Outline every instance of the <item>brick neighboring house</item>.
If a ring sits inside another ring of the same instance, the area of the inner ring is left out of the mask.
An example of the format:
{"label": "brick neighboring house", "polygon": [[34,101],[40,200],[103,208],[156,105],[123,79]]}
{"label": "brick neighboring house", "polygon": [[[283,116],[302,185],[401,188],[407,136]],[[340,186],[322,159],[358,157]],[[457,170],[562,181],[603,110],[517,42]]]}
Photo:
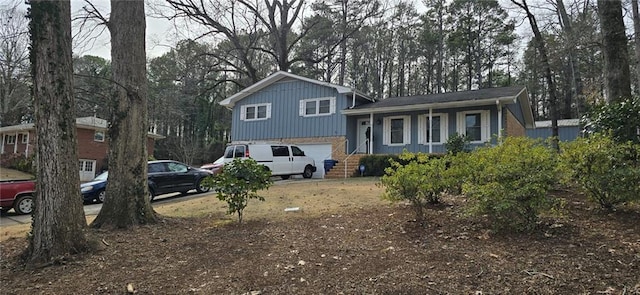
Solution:
{"label": "brick neighboring house", "polygon": [[[84,117],[76,119],[78,146],[79,167],[80,177],[80,181],[88,181],[94,178],[96,174],[104,170],[107,165],[108,143],[106,136],[107,128],[108,124],[106,120],[94,117]],[[33,155],[35,146],[35,125],[32,123],[19,125],[0,127],[0,138],[2,141],[0,147],[0,153],[4,156],[11,154],[18,154],[28,157]],[[147,139],[147,147],[149,155],[153,155],[155,140],[163,138],[163,136],[151,133],[149,133]]]}

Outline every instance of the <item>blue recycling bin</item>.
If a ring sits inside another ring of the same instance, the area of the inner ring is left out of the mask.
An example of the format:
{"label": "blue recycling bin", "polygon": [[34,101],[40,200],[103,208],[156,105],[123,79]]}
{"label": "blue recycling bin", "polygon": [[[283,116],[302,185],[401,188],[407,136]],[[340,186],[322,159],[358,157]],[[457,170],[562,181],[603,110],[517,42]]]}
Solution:
{"label": "blue recycling bin", "polygon": [[326,173],[334,167],[338,162],[337,160],[329,159],[325,160],[324,161],[324,169],[325,173]]}

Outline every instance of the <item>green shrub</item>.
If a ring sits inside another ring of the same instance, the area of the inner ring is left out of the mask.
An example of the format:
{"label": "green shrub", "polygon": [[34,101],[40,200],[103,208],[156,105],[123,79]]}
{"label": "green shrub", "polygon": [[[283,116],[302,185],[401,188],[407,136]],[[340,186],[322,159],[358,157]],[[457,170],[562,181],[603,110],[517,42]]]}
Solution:
{"label": "green shrub", "polygon": [[272,174],[262,165],[258,164],[255,160],[251,159],[242,160],[236,157],[231,163],[225,165],[223,172],[211,178],[205,180],[204,184],[216,189],[218,199],[227,202],[228,206],[228,214],[237,213],[239,223],[242,223],[243,210],[245,209],[250,199],[257,199],[264,202],[264,198],[257,194],[258,190],[268,189],[273,182],[270,178]]}
{"label": "green shrub", "polygon": [[[365,167],[364,176],[383,176],[386,168],[391,167],[391,163],[390,160],[393,160],[397,162],[401,160],[398,155],[382,155],[369,155],[362,157],[359,161],[359,165],[364,165]],[[354,169],[358,170],[358,166]],[[357,170],[358,176],[359,172]]]}
{"label": "green shrub", "polygon": [[441,194],[444,192],[448,185],[443,175],[446,168],[446,159],[430,157],[425,154],[415,154],[404,152],[399,159],[407,164],[392,160],[391,167],[385,169],[386,174],[381,179],[381,183],[386,189],[383,195],[384,198],[393,202],[398,201],[405,200],[410,202],[415,212],[417,222],[424,223],[424,210],[428,204],[435,204],[440,202]]}
{"label": "green shrub", "polygon": [[494,147],[484,147],[480,148],[467,157],[467,167],[469,175],[462,187],[463,193],[470,198],[470,212],[475,215],[487,215],[495,227],[499,229],[511,229],[519,231],[533,230],[537,222],[539,212],[544,209],[550,208],[552,204],[551,200],[547,197],[548,190],[556,183],[557,173],[555,154],[552,150],[538,141],[522,137],[507,137],[502,144]]}
{"label": "green shrub", "polygon": [[626,98],[618,102],[610,103],[604,103],[597,106],[584,117],[582,121],[585,126],[585,130],[587,134],[600,133],[610,133],[614,141],[619,142],[624,142],[631,141],[637,144],[640,143],[640,97],[636,97]]}
{"label": "green shrub", "polygon": [[445,147],[448,153],[455,155],[459,153],[466,152],[470,152],[469,142],[470,144],[470,138],[466,135],[462,135],[458,133],[455,133],[449,137],[445,143]]}
{"label": "green shrub", "polygon": [[595,134],[587,138],[580,138],[575,141],[566,143],[562,147],[561,160],[562,166],[572,180],[576,181],[587,194],[590,199],[599,203],[602,208],[610,210],[614,209],[616,205],[626,202],[640,199],[640,145],[629,142],[625,143],[616,143],[612,137],[599,134]]}

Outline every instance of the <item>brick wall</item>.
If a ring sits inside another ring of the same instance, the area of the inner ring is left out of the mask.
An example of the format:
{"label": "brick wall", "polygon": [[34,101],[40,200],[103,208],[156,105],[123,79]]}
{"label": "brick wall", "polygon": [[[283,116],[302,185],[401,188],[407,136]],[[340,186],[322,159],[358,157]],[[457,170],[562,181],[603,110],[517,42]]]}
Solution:
{"label": "brick wall", "polygon": [[507,136],[525,136],[526,132],[525,128],[507,108],[506,110],[506,114],[505,131]]}

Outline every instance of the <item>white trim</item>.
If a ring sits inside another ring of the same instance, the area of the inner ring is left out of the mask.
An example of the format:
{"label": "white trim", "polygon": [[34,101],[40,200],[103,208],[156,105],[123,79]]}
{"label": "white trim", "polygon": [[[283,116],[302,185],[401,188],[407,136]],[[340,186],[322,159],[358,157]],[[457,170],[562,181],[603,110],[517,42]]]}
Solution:
{"label": "white trim", "polygon": [[[271,103],[263,103],[259,104],[250,104],[241,106],[241,115],[240,120],[245,121],[255,121],[266,120],[271,118]],[[266,107],[266,112],[265,117],[258,117],[259,111],[258,113],[258,108],[263,106]],[[254,114],[256,118],[248,118],[246,117],[248,108],[254,108],[255,110]]]}
{"label": "white trim", "polygon": [[9,145],[13,145],[16,144],[17,138],[17,133],[12,135],[8,134],[5,134],[5,139],[6,137],[5,144]]}
{"label": "white trim", "polygon": [[[105,132],[101,130],[95,130],[94,133],[94,141],[97,142],[104,142],[105,140]],[[97,139],[96,136],[99,132],[102,136],[102,138],[101,139]]]}
{"label": "white trim", "polygon": [[[335,113],[336,105],[336,97],[321,97],[317,98],[304,99],[300,100],[300,104],[299,115],[303,117],[311,117],[324,116],[331,115]],[[320,113],[320,102],[329,100],[329,113]],[[308,102],[315,102],[315,113],[311,114],[306,114],[306,107]]]}
{"label": "white trim", "polygon": [[465,111],[457,113],[457,124],[456,128],[457,132],[461,135],[466,134],[466,115],[475,114],[480,114],[481,120],[480,124],[481,138],[480,140],[471,141],[470,143],[482,143],[486,142],[490,140],[490,110],[474,110],[472,111]]}
{"label": "white trim", "polygon": [[429,114],[419,115],[418,118],[418,144],[424,145],[428,145],[430,141],[434,144],[442,144],[446,142],[448,138],[448,114],[444,113],[433,113],[432,117],[440,117],[440,141],[434,141],[426,136],[428,128],[427,127],[429,120]]}
{"label": "white trim", "polygon": [[29,137],[29,133],[28,132],[26,133],[21,133],[22,137],[22,139],[21,143],[24,144],[28,144]]}
{"label": "white trim", "polygon": [[[383,130],[383,144],[389,146],[400,146],[407,145],[411,143],[411,116],[390,116],[388,117],[384,117]],[[395,119],[403,119],[403,143],[391,143],[391,121]]]}

